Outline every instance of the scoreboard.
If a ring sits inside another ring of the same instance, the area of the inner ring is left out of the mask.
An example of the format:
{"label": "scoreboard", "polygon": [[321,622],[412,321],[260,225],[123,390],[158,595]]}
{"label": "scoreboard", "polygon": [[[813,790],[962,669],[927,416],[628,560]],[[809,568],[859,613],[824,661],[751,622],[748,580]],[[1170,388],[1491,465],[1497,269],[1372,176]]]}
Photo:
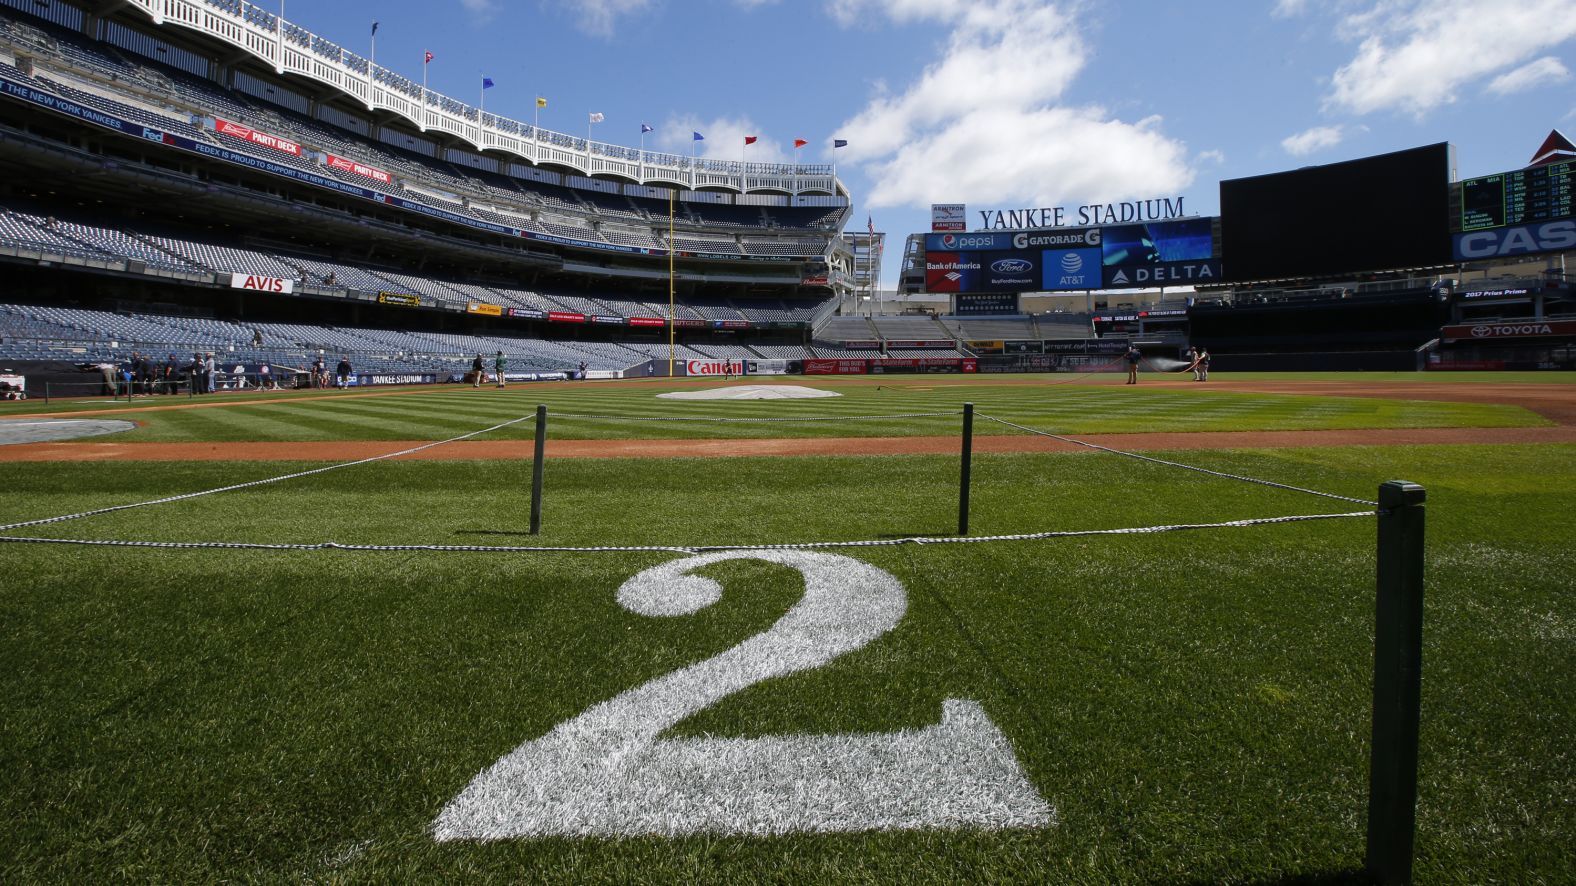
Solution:
{"label": "scoreboard", "polygon": [[1461,228],[1463,232],[1560,219],[1576,214],[1576,206],[1573,202],[1573,191],[1576,187],[1576,160],[1557,163],[1463,181],[1461,185]]}

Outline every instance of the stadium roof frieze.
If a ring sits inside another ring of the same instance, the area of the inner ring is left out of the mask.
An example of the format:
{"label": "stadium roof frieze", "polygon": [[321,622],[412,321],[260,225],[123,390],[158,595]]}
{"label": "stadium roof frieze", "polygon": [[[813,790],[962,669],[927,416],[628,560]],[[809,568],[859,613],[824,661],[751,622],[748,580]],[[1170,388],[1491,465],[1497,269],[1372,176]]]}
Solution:
{"label": "stadium roof frieze", "polygon": [[390,112],[407,120],[424,133],[449,135],[481,151],[502,151],[539,164],[551,164],[578,170],[588,175],[616,176],[630,181],[749,192],[846,194],[831,164],[766,164],[700,159],[609,144],[560,133],[492,114],[427,88],[251,3],[239,2],[212,3],[201,0],[126,0],[126,5],[146,15],[157,26],[177,25],[238,48],[270,66],[277,75],[293,74],[331,87],[371,110]]}

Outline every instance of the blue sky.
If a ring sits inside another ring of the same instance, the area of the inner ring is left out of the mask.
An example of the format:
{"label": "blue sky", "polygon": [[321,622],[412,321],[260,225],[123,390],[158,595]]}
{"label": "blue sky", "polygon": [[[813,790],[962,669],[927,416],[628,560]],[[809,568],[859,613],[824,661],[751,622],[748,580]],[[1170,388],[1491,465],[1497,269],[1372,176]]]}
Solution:
{"label": "blue sky", "polygon": [[[867,214],[890,239],[882,286],[893,287],[902,236],[928,229],[931,202],[967,202],[971,228],[979,225],[978,209],[1055,206],[1181,195],[1190,214],[1216,214],[1219,180],[1343,160],[1441,141],[1454,143],[1461,178],[1521,167],[1553,127],[1576,138],[1576,16],[1568,0],[1270,0],[1263,2],[1034,2],[1018,0],[347,0],[321,4],[298,0],[285,6],[285,18],[365,55],[372,21],[377,20],[377,62],[419,80],[424,49],[435,54],[428,73],[430,87],[474,104],[484,75],[497,82],[486,94],[486,108],[530,122],[537,94],[549,99],[542,126],[584,135],[590,112],[606,115],[591,133],[595,139],[638,147],[642,122],[654,127],[644,146],[688,154],[691,131],[703,132],[702,154],[763,162],[791,160],[793,138],[807,138],[803,162],[836,162],[856,201],[854,228],[863,229]],[[848,138],[849,146],[833,153],[831,139]],[[744,135],[761,138],[744,152]]]}

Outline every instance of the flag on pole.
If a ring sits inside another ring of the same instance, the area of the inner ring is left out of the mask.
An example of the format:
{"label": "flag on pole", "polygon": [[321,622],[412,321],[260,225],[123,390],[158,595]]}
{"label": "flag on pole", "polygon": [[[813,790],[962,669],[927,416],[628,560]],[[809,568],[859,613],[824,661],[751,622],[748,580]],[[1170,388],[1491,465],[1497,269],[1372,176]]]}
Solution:
{"label": "flag on pole", "polygon": [[643,134],[648,133],[654,131],[653,127],[648,124],[642,123],[640,127],[640,133]]}
{"label": "flag on pole", "polygon": [[588,118],[590,124],[603,122],[605,118],[604,114],[599,112],[591,112]]}
{"label": "flag on pole", "polygon": [[834,149],[841,148],[847,146],[848,141],[843,139],[834,139],[833,146]]}
{"label": "flag on pole", "polygon": [[698,132],[692,132],[692,141],[700,141],[704,140],[704,136]]}
{"label": "flag on pole", "polygon": [[808,141],[804,139],[795,138],[793,142],[793,145],[795,149],[801,148],[807,145]]}
{"label": "flag on pole", "polygon": [[536,107],[539,109],[545,108],[548,106],[548,102],[546,98],[538,96],[536,99]]}
{"label": "flag on pole", "polygon": [[379,26],[379,22],[373,21],[371,28],[371,36],[375,37]]}
{"label": "flag on pole", "polygon": [[874,237],[873,218],[867,214],[867,231],[872,238]]}
{"label": "flag on pole", "polygon": [[482,80],[482,90],[493,88],[495,84],[492,78],[484,76]]}
{"label": "flag on pole", "polygon": [[747,146],[753,144],[758,141],[758,137],[754,136],[744,136],[744,144]]}
{"label": "flag on pole", "polygon": [[429,51],[425,51],[424,56],[424,64],[429,64],[434,58],[434,54]]}

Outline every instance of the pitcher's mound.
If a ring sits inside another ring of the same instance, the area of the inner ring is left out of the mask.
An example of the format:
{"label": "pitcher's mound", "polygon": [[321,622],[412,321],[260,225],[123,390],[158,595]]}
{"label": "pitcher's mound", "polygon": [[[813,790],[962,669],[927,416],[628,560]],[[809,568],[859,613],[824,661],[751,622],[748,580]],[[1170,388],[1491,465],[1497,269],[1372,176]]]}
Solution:
{"label": "pitcher's mound", "polygon": [[839,393],[797,385],[743,385],[694,391],[669,392],[657,395],[659,398],[689,400],[756,400],[779,399],[800,399],[840,397]]}

